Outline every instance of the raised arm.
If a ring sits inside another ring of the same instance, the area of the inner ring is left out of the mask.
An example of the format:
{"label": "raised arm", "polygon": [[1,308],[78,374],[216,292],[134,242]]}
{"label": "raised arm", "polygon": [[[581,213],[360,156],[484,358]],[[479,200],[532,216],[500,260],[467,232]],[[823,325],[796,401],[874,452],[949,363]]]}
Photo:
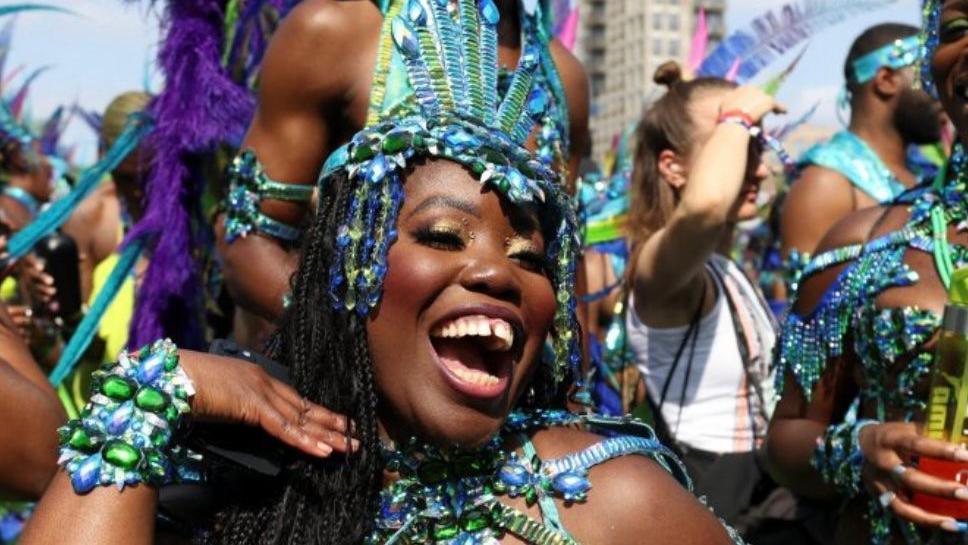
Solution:
{"label": "raised arm", "polygon": [[[262,65],[257,112],[241,148],[254,150],[270,179],[281,183],[313,185],[328,154],[340,144],[341,126],[362,127],[366,98],[361,111],[358,96],[369,91],[355,88],[359,72],[370,68],[375,61],[375,44],[368,43],[368,35],[362,29],[379,28],[379,11],[368,3],[311,0],[302,3],[289,14],[274,35]],[[223,224],[217,230],[220,252],[225,262],[225,279],[230,292],[242,308],[271,320],[277,318],[283,310],[282,303],[295,263],[279,240],[258,233],[227,243]],[[271,218],[295,226],[302,224],[309,203],[267,199],[262,201],[261,211]]]}
{"label": "raised arm", "polygon": [[[673,175],[687,177],[679,201],[668,222],[645,242],[636,258],[633,280],[634,292],[639,312],[646,315],[639,303],[647,300],[652,310],[677,300],[699,277],[705,262],[718,246],[728,222],[729,215],[736,202],[745,180],[748,167],[748,148],[751,136],[745,128],[733,123],[718,123],[699,153],[690,172],[686,172],[682,159],[665,159]],[[752,87],[743,87],[726,94],[719,112],[745,112],[756,124],[767,114],[780,109],[771,97]]]}

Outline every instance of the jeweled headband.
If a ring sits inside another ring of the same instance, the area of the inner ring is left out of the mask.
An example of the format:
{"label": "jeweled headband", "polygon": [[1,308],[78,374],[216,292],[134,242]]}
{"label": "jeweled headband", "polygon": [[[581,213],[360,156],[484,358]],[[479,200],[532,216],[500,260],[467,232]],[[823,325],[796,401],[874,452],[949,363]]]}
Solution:
{"label": "jeweled headband", "polygon": [[853,81],[858,84],[863,84],[873,79],[880,68],[886,67],[895,70],[913,65],[918,61],[921,41],[919,36],[914,35],[904,38],[898,39],[859,58],[852,63]]}
{"label": "jeweled headband", "polygon": [[579,358],[574,282],[578,246],[576,222],[570,199],[563,190],[560,177],[523,146],[547,105],[546,91],[534,84],[541,49],[534,44],[522,43],[522,54],[503,99],[498,93],[497,31],[500,14],[493,0],[457,0],[455,8],[449,0],[408,0],[404,12],[391,22],[393,44],[403,58],[419,112],[391,115],[359,131],[347,146],[329,160],[320,177],[321,185],[338,172],[344,172],[355,189],[337,236],[337,255],[331,267],[329,291],[334,308],[366,315],[380,302],[388,250],[396,238],[395,223],[403,199],[403,175],[415,158],[440,158],[463,164],[478,180],[495,188],[513,204],[540,203],[545,218],[553,214],[556,226],[549,242],[550,272],[558,303],[554,324],[554,377],[560,382],[569,367],[576,371]]}

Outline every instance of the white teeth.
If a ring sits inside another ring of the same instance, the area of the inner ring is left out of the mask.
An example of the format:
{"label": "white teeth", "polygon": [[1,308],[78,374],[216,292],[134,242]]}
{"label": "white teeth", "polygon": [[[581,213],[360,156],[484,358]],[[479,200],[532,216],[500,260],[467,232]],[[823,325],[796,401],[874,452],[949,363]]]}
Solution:
{"label": "white teeth", "polygon": [[500,379],[487,373],[478,370],[459,368],[451,368],[451,370],[457,377],[466,382],[473,384],[487,386],[492,386],[499,383]]}
{"label": "white teeth", "polygon": [[461,338],[471,336],[486,337],[485,347],[490,351],[505,351],[510,350],[514,343],[514,335],[512,326],[506,321],[478,315],[476,316],[465,316],[436,327],[431,332],[431,337],[452,338]]}

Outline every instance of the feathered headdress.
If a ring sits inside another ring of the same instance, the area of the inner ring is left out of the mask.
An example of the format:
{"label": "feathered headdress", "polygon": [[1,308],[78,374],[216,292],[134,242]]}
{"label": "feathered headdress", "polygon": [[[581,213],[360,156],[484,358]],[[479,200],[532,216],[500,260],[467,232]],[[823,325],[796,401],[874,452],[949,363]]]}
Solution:
{"label": "feathered headdress", "polygon": [[339,231],[337,256],[331,268],[329,289],[334,307],[365,315],[380,302],[388,249],[396,238],[394,225],[402,200],[404,170],[417,157],[443,158],[464,165],[479,180],[499,190],[511,203],[544,202],[546,211],[559,219],[550,248],[553,280],[558,297],[558,312],[554,321],[555,377],[561,381],[568,366],[576,370],[579,357],[574,295],[574,275],[577,250],[576,225],[568,198],[561,187],[559,176],[523,146],[550,99],[543,87],[534,85],[540,60],[538,44],[523,42],[521,58],[502,100],[498,90],[497,27],[500,15],[493,0],[459,0],[453,16],[445,4],[435,0],[408,0],[404,12],[391,22],[393,44],[403,57],[417,104],[416,112],[383,116],[353,137],[344,157],[329,163],[320,183],[338,172],[344,172],[356,189]]}

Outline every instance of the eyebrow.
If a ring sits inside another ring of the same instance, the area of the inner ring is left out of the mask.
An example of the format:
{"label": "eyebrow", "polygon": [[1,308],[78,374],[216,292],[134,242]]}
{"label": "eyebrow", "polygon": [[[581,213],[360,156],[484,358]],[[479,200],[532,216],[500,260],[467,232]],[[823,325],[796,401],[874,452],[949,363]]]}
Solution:
{"label": "eyebrow", "polygon": [[436,207],[443,207],[452,208],[469,214],[477,218],[481,217],[478,207],[469,202],[446,195],[439,194],[428,197],[418,205],[408,214],[407,219],[426,209]]}

